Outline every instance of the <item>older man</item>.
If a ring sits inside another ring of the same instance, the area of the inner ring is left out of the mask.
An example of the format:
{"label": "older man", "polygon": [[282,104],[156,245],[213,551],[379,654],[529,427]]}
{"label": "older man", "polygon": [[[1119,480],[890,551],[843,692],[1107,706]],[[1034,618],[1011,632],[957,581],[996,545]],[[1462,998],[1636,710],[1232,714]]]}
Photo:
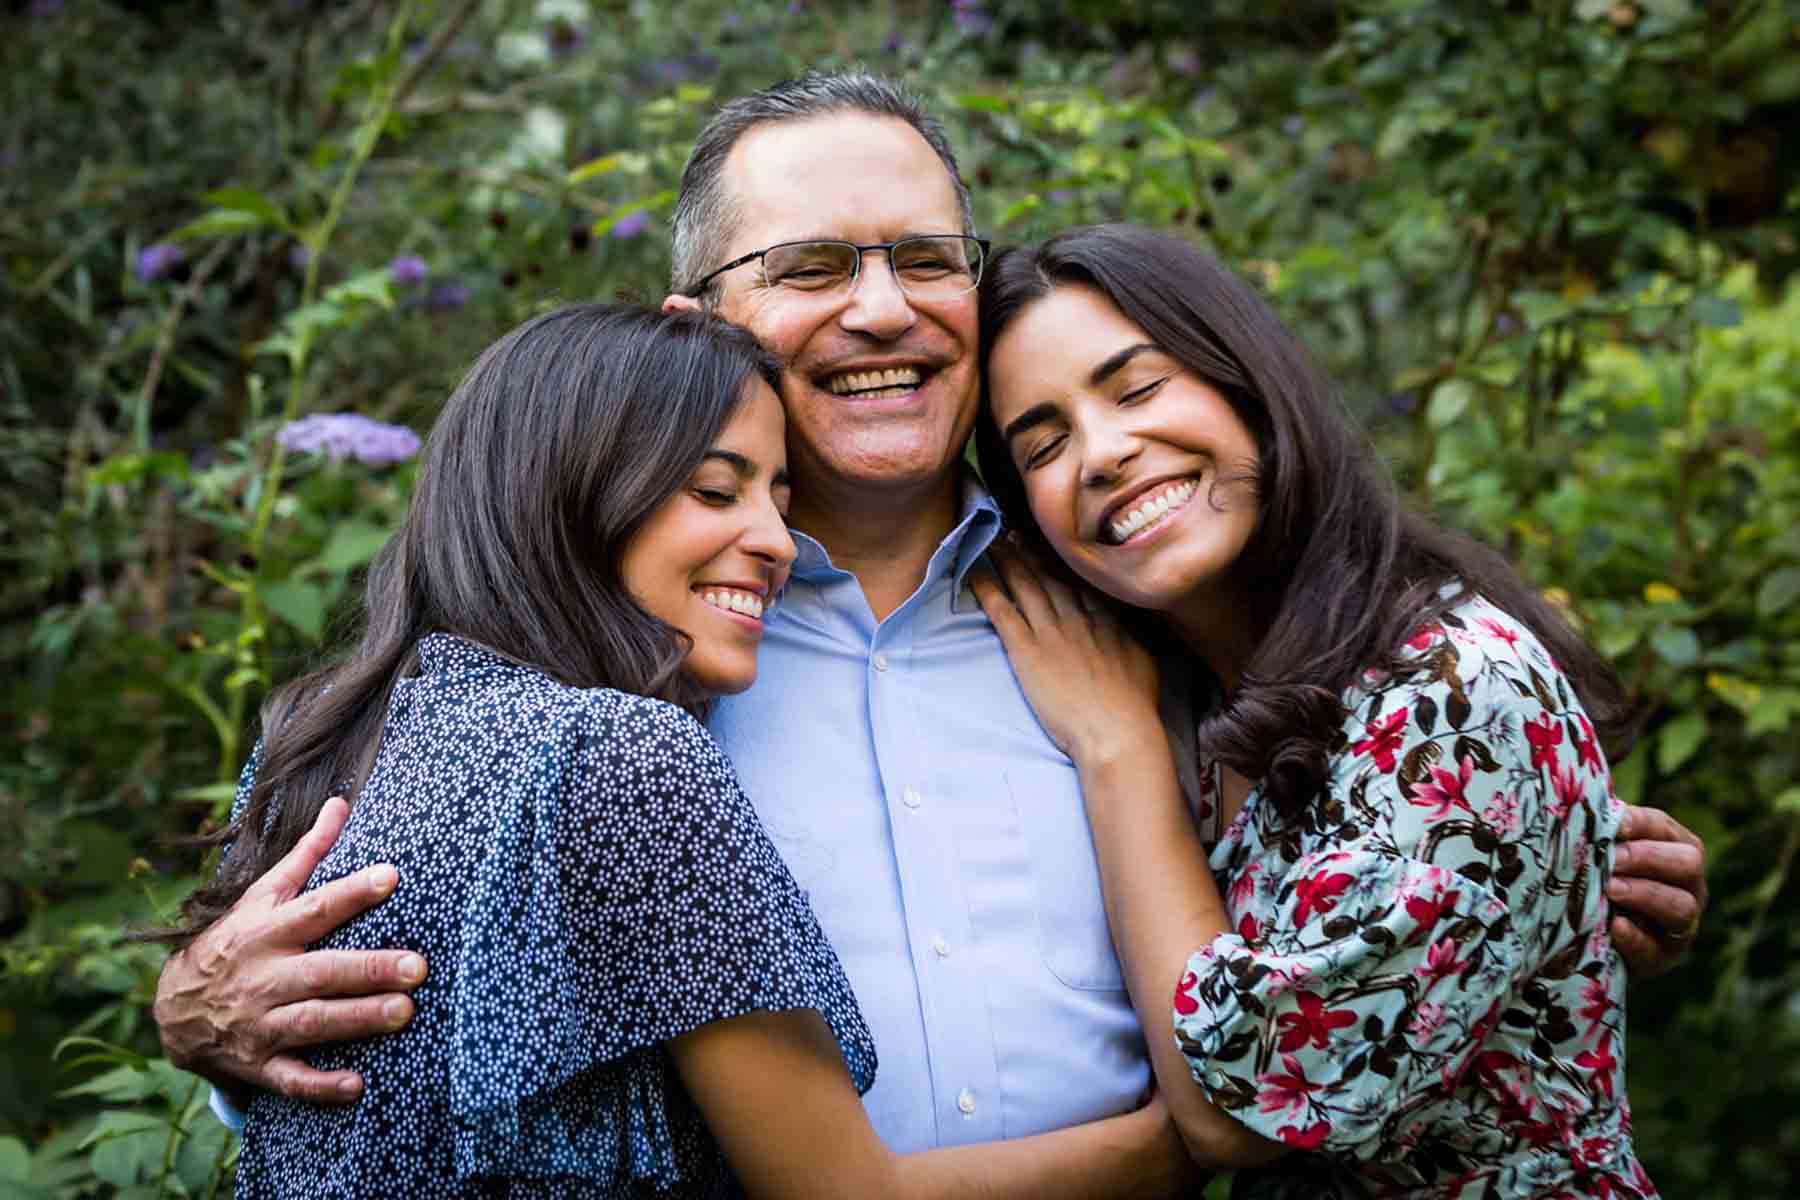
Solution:
{"label": "older man", "polygon": [[[1040,730],[964,580],[1000,527],[997,510],[961,466],[977,405],[975,281],[985,248],[974,240],[969,201],[941,126],[891,81],[855,74],[806,77],[727,104],[703,131],[685,170],[675,222],[673,308],[706,306],[749,328],[784,359],[798,560],[782,606],[769,623],[756,687],[719,705],[711,722],[842,958],[878,1043],[882,1070],[866,1100],[877,1131],[897,1151],[1019,1136],[1120,1112],[1138,1103],[1150,1078],[1144,1049],[1113,953],[1075,772]],[[356,1076],[312,1071],[290,1053],[305,1044],[385,1032],[404,1024],[425,964],[406,952],[304,953],[306,943],[392,891],[393,871],[376,868],[295,898],[336,827],[325,823],[227,917],[165,967],[155,1012],[171,1057],[226,1084],[237,1081],[330,1102],[356,1098]],[[1690,933],[1705,896],[1698,840],[1660,814],[1637,811],[1619,899],[1656,927]],[[1658,943],[1622,917],[1615,931],[1635,969],[1656,969],[1680,955],[1680,937]]]}

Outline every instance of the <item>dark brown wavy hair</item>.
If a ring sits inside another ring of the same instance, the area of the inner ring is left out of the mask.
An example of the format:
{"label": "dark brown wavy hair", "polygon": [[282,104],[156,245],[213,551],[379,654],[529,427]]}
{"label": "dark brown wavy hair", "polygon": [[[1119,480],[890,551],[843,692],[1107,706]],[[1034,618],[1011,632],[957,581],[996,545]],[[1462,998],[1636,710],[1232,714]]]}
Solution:
{"label": "dark brown wavy hair", "polygon": [[[981,286],[981,353],[984,381],[994,342],[1023,309],[1061,285],[1078,284],[1098,289],[1157,346],[1224,396],[1255,439],[1259,453],[1254,484],[1260,510],[1256,527],[1233,569],[1259,617],[1256,645],[1238,684],[1198,722],[1198,748],[1260,785],[1290,818],[1316,798],[1327,780],[1327,761],[1347,716],[1339,699],[1365,669],[1405,670],[1400,648],[1414,632],[1475,592],[1528,625],[1565,671],[1614,761],[1629,750],[1633,733],[1628,705],[1612,669],[1497,552],[1406,507],[1367,442],[1299,343],[1253,290],[1206,252],[1174,236],[1127,224],[1075,228],[1034,247],[1005,250],[989,265]],[[1024,485],[989,410],[976,425],[980,471],[1011,526],[1048,554],[1049,549],[1027,506]],[[1165,655],[1172,651],[1166,628],[1151,620],[1152,639]],[[1185,672],[1203,669],[1187,654]]]}
{"label": "dark brown wavy hair", "polygon": [[444,406],[426,445],[420,478],[405,519],[368,571],[365,632],[349,656],[275,690],[262,709],[262,753],[247,805],[216,841],[230,843],[216,876],[185,902],[179,926],[146,936],[183,946],[220,916],[310,828],[328,796],[357,796],[373,764],[395,682],[417,671],[417,641],[435,631],[449,632],[576,688],[609,687],[660,698],[698,712],[706,696],[681,671],[691,644],[686,635],[642,609],[619,577],[620,554],[646,518],[688,480],[757,379],[779,389],[779,366],[746,332],[710,317],[584,304],[541,315],[512,330],[483,353]]}

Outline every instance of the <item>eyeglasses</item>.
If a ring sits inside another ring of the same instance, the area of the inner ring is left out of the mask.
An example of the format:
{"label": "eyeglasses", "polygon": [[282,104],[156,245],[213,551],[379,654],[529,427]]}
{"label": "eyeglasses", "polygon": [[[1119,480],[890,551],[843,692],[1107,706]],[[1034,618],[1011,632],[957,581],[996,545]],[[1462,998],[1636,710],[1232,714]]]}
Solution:
{"label": "eyeglasses", "polygon": [[990,243],[985,239],[959,235],[931,235],[905,238],[894,242],[860,245],[844,241],[826,240],[787,242],[747,254],[712,271],[692,287],[690,294],[698,297],[717,276],[752,262],[759,262],[765,286],[800,293],[829,296],[850,291],[858,279],[864,254],[874,250],[886,251],[890,273],[907,298],[924,301],[941,300],[965,294],[978,286]]}

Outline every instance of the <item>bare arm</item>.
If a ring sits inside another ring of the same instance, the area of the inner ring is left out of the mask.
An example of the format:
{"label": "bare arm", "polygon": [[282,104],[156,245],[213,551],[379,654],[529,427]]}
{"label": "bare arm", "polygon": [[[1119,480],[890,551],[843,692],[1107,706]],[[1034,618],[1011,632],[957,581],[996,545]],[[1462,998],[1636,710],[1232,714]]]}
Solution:
{"label": "bare arm", "polygon": [[874,1133],[829,1028],[815,1010],[801,1009],[782,1012],[757,1012],[705,1025],[668,1043],[676,1068],[748,1195],[754,1198],[912,1200],[940,1197],[970,1200],[1058,1197],[1087,1200],[1171,1195],[1194,1178],[1181,1144],[1159,1103],[1129,1114],[1034,1137],[906,1155],[891,1153]]}
{"label": "bare arm", "polygon": [[289,854],[243,895],[230,912],[164,964],[152,1010],[166,1055],[178,1066],[205,1076],[241,1106],[246,1085],[320,1103],[350,1103],[361,1097],[362,1079],[353,1071],[315,1071],[290,1052],[311,1044],[370,1036],[404,1027],[414,1009],[408,991],[423,980],[427,966],[419,955],[402,951],[308,951],[306,947],[349,919],[383,901],[397,885],[397,873],[391,865],[375,865],[301,896],[306,880],[336,840],[349,810],[343,800],[335,797],[324,805],[314,826]]}
{"label": "bare arm", "polygon": [[1632,806],[1627,808],[1614,850],[1614,875],[1607,892],[1616,909],[1609,930],[1632,975],[1650,978],[1672,969],[1690,950],[1708,901],[1705,867],[1705,847],[1699,837],[1661,810]]}
{"label": "bare arm", "polygon": [[1162,1094],[1194,1161],[1210,1166],[1246,1166],[1268,1162],[1286,1149],[1252,1131],[1206,1099],[1174,1037],[1173,996],[1189,955],[1229,929],[1226,910],[1177,782],[1169,744],[1156,709],[1156,669],[1146,653],[1108,618],[1087,608],[1067,587],[1031,572],[1015,554],[995,554],[1011,597],[990,577],[972,576],[972,586],[1006,646],[1011,662],[1049,735],[1076,762],[1095,843],[1109,921]]}

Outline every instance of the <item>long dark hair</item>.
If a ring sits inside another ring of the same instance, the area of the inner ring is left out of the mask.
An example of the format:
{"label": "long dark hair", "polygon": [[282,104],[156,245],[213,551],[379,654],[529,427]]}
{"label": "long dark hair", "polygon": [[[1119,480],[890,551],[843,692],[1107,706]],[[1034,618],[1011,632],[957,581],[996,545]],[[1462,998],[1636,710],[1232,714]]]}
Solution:
{"label": "long dark hair", "polygon": [[[1220,393],[1254,436],[1260,454],[1254,486],[1259,520],[1234,569],[1259,618],[1256,645],[1236,687],[1198,722],[1198,748],[1252,780],[1291,818],[1315,798],[1326,781],[1328,759],[1346,716],[1340,698],[1365,669],[1407,670],[1400,651],[1409,636],[1476,592],[1530,627],[1573,683],[1609,754],[1622,757],[1632,740],[1629,709],[1612,669],[1496,551],[1442,527],[1404,505],[1371,448],[1301,346],[1254,291],[1210,255],[1176,237],[1127,224],[1076,228],[1035,246],[1004,251],[988,266],[981,293],[981,354],[984,376],[995,340],[1024,308],[1064,284],[1094,286],[1166,353]],[[981,473],[1012,527],[1048,550],[1026,502],[1024,485],[990,412],[976,424]]]}
{"label": "long dark hair", "polygon": [[367,624],[350,656],[275,690],[263,707],[261,757],[247,805],[218,839],[231,844],[216,876],[185,903],[179,927],[152,936],[183,945],[218,918],[305,834],[329,795],[356,797],[372,768],[391,692],[398,680],[417,670],[416,643],[429,632],[449,632],[574,687],[609,687],[661,698],[696,712],[705,697],[680,671],[691,644],[687,636],[645,611],[626,590],[617,571],[621,552],[646,517],[684,485],[757,379],[778,388],[779,365],[744,331],[698,314],[665,315],[635,307],[581,305],[544,314],[512,330],[483,353],[445,405],[427,441],[421,474],[405,520],[370,568],[366,592]]}

